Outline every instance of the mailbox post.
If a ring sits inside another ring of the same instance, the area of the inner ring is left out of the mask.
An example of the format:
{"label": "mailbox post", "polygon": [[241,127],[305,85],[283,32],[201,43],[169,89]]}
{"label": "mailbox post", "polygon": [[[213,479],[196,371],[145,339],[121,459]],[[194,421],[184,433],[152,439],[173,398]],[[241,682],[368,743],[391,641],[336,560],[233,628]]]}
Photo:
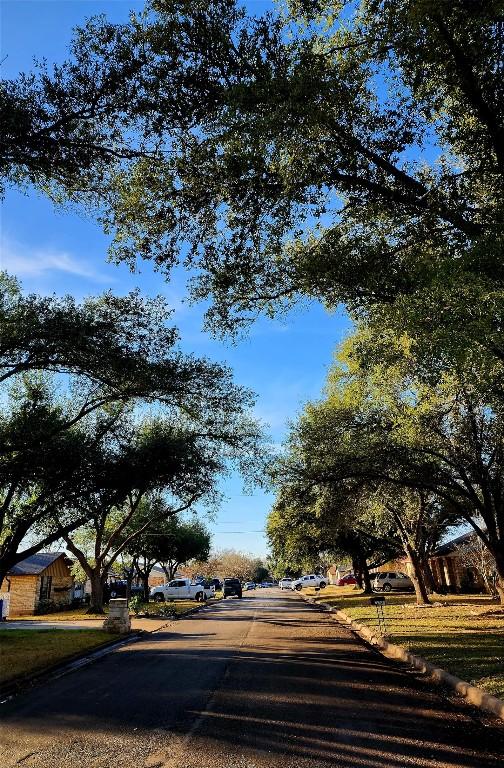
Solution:
{"label": "mailbox post", "polygon": [[386,634],[386,622],[384,610],[385,604],[385,596],[378,596],[370,598],[370,603],[376,607],[377,616],[378,624],[381,634],[384,635]]}

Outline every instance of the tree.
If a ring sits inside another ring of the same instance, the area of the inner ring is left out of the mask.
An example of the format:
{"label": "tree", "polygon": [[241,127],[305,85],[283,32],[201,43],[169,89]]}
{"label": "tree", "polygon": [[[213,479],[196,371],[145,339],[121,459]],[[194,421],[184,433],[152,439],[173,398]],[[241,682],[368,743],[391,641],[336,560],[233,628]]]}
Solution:
{"label": "tree", "polygon": [[232,549],[225,549],[211,552],[206,562],[198,560],[192,562],[187,570],[193,576],[199,575],[204,576],[209,578],[218,576],[221,578],[232,577],[240,579],[240,581],[251,581],[258,565],[257,559],[248,554]]}
{"label": "tree", "polygon": [[474,535],[456,546],[456,550],[464,566],[471,570],[476,572],[481,578],[488,593],[492,595],[496,595],[495,584],[495,575],[496,571],[495,564],[495,560],[488,549],[479,537]]}
{"label": "tree", "polygon": [[330,376],[326,401],[308,408],[299,430],[306,455],[313,457],[319,451],[327,482],[342,483],[351,480],[372,487],[383,487],[398,499],[405,490],[437,498],[434,508],[436,529],[445,516],[447,521],[467,520],[495,558],[498,576],[497,588],[503,600],[504,569],[502,529],[504,509],[502,499],[504,414],[499,400],[490,404],[472,384],[478,373],[467,364],[455,374],[446,374],[433,386],[416,377],[416,360],[410,344],[405,344],[393,367],[387,363],[360,366],[358,355],[351,354],[360,341],[358,332],[347,343]]}
{"label": "tree", "polygon": [[202,563],[207,561],[210,553],[210,545],[211,541],[209,532],[201,522],[180,522],[176,520],[171,520],[160,530],[156,530],[146,535],[151,538],[152,553],[156,556],[156,561],[160,563],[168,580],[173,579],[179,567],[192,560]]}
{"label": "tree", "polygon": [[259,584],[270,576],[269,570],[264,563],[260,558],[255,558],[254,563],[254,569],[251,575],[251,581],[257,584]]}
{"label": "tree", "polygon": [[283,567],[284,573],[288,570],[292,572],[317,570],[321,561],[328,558],[350,557],[353,570],[366,593],[372,592],[369,568],[397,557],[401,552],[399,539],[393,525],[387,520],[377,521],[370,512],[368,494],[359,486],[350,487],[348,483],[338,483],[328,479],[326,471],[331,456],[326,456],[324,469],[319,462],[328,447],[319,445],[316,455],[311,448],[306,454],[300,442],[291,436],[290,452],[272,466],[272,479],[277,491],[276,503],[268,517],[267,533],[274,561]]}
{"label": "tree", "polygon": [[6,129],[0,155],[7,181],[26,179],[50,193],[91,204],[114,237],[113,258],[136,263],[139,254],[167,270],[180,259],[197,267],[201,274],[194,284],[194,296],[214,299],[208,322],[220,331],[234,328],[261,312],[272,314],[303,298],[317,298],[333,308],[341,301],[360,313],[386,315],[388,323],[423,334],[427,368],[434,338],[434,357],[445,364],[479,352],[486,369],[503,364],[502,184],[504,171],[504,98],[501,67],[503,35],[499,3],[458,0],[450,4],[421,0],[372,1],[360,6],[328,0],[289,1],[288,10],[251,18],[231,0],[150,0],[145,13],[120,26],[98,17],[77,31],[68,61],[49,72],[43,70],[4,84],[3,97]]}
{"label": "tree", "polygon": [[[221,457],[245,473],[255,472],[259,461],[260,430],[247,413],[252,402],[251,393],[233,383],[230,371],[219,365],[181,353],[177,346],[177,331],[164,325],[169,312],[163,300],[144,300],[137,292],[122,298],[109,294],[78,304],[71,299],[44,298],[33,295],[24,296],[16,282],[4,276],[0,281],[0,384],[12,390],[15,402],[2,413],[0,421],[0,486],[4,494],[0,510],[0,581],[11,566],[84,523],[83,506],[76,502],[86,470],[86,453],[126,412],[149,405],[178,416],[181,423],[197,424],[200,437],[213,436]],[[65,524],[58,527],[53,521],[55,508],[65,509]],[[31,536],[30,547],[20,548],[24,536]],[[77,442],[83,448],[78,460]]]}
{"label": "tree", "polygon": [[108,431],[116,418],[112,411],[97,420],[93,431],[86,430],[83,424],[69,426],[68,414],[63,405],[57,401],[44,380],[25,375],[10,392],[7,401],[0,412],[0,451],[2,458],[0,465],[0,586],[11,566],[59,540],[61,536],[86,522],[86,513],[79,503],[85,486],[88,467],[95,458],[104,433]]}
{"label": "tree", "polygon": [[189,431],[160,420],[144,422],[138,429],[128,424],[114,445],[106,445],[94,465],[89,468],[87,486],[79,503],[87,508],[87,524],[73,535],[69,533],[64,535],[68,550],[75,556],[91,582],[91,595],[90,612],[98,613],[103,611],[103,588],[110,569],[123,551],[131,550],[134,540],[178,513],[191,507],[195,502],[206,498],[211,500],[216,477],[222,466],[205,444]]}
{"label": "tree", "polygon": [[[221,331],[231,329],[259,312],[274,313],[300,299],[316,297],[332,307],[342,300],[359,311],[390,310],[412,328],[417,318],[447,353],[466,354],[475,348],[502,364],[502,235],[503,212],[500,192],[504,173],[504,98],[501,73],[502,28],[499,9],[494,2],[442,4],[424,0],[372,1],[358,8],[328,1],[289,3],[290,14],[273,13],[250,18],[230,0],[156,0],[148,5],[148,13],[122,32],[118,51],[143,41],[142,75],[149,73],[158,90],[149,96],[153,120],[170,152],[152,161],[142,157],[110,187],[105,222],[116,234],[115,257],[135,261],[139,253],[168,269],[191,242],[188,260],[202,270],[194,295],[215,300],[208,321]],[[106,72],[109,48],[99,42],[92,50]],[[87,47],[82,33],[77,42]]]}

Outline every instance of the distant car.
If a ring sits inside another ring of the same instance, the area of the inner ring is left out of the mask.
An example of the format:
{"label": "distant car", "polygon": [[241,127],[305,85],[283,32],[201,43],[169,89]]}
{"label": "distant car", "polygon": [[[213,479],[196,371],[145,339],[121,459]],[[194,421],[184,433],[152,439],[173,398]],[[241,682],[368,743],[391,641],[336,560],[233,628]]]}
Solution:
{"label": "distant car", "polygon": [[412,591],[414,587],[412,580],[407,575],[402,572],[382,572],[377,574],[372,584],[373,591],[378,591],[389,592],[393,590],[408,591]]}
{"label": "distant car", "polygon": [[291,582],[291,588],[293,590],[300,591],[301,589],[310,587],[314,587],[322,589],[327,586],[327,582],[325,578],[321,576],[313,574],[303,576]]}
{"label": "distant car", "polygon": [[291,589],[291,585],[293,580],[292,578],[286,578],[288,577],[279,580],[279,586],[281,590],[287,589]]}
{"label": "distant car", "polygon": [[242,586],[238,578],[225,578],[224,581],[223,594],[224,598],[234,595],[241,599],[242,597]]}
{"label": "distant car", "polygon": [[355,577],[351,574],[347,574],[336,581],[336,586],[341,586],[354,585],[358,583]]}
{"label": "distant car", "polygon": [[263,588],[267,588],[275,586],[273,582],[271,581],[265,581],[261,582],[261,587]]}
{"label": "distant car", "polygon": [[257,585],[253,582],[246,582],[244,585],[244,590],[247,591],[255,590],[256,586]]}

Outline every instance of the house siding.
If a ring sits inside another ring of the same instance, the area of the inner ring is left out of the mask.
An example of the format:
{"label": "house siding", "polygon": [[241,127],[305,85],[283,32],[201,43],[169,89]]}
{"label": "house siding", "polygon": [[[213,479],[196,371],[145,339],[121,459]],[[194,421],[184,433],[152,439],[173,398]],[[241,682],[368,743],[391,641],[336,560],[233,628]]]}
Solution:
{"label": "house siding", "polygon": [[50,590],[46,600],[62,607],[71,604],[74,579],[62,556],[52,563],[41,573],[37,575],[10,575],[7,582],[9,586],[10,600],[10,616],[32,615],[40,603],[40,595],[43,578],[51,578]]}
{"label": "house siding", "polygon": [[21,575],[17,576],[13,575],[8,577],[7,584],[10,597],[10,604],[9,611],[10,615],[30,615],[34,612],[36,601],[38,581],[39,577],[35,575]]}

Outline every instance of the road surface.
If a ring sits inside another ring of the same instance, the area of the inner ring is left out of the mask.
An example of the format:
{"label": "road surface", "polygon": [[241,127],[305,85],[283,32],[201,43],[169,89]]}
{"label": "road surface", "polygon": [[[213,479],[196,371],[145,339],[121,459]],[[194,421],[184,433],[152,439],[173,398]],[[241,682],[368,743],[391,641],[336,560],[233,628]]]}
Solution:
{"label": "road surface", "polygon": [[412,765],[433,768],[495,768],[504,766],[504,729],[495,721],[485,719],[462,702],[447,700],[439,690],[365,647],[348,630],[290,593],[263,589],[241,600],[225,600],[142,640],[122,647],[93,664],[50,682],[1,705],[0,745],[3,749],[2,768],[230,768],[407,768]]}

